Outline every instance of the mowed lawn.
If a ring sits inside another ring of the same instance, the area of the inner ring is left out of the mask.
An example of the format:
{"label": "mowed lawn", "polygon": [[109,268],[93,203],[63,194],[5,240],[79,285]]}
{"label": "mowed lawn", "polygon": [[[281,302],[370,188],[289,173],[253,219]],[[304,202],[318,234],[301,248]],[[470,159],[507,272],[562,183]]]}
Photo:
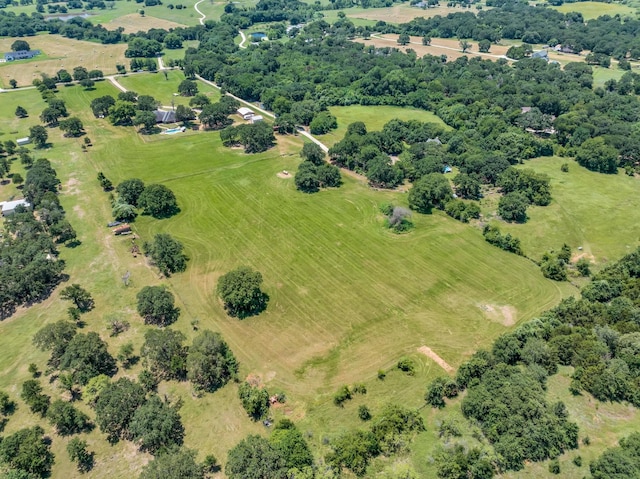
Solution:
{"label": "mowed lawn", "polygon": [[329,108],[329,112],[337,118],[338,128],[327,134],[316,136],[326,145],[331,146],[343,139],[349,125],[355,122],[364,122],[367,127],[368,131],[381,131],[385,124],[394,119],[398,119],[406,121],[411,120],[416,120],[429,123],[435,123],[447,130],[451,129],[438,116],[429,111],[412,108],[407,108],[392,106],[369,106],[353,105],[344,107],[338,106]]}
{"label": "mowed lawn", "polygon": [[[70,74],[76,66],[83,66],[89,70],[97,69],[102,70],[104,74],[111,74],[116,72],[116,64],[120,63],[129,65],[124,56],[124,52],[127,48],[126,44],[105,45],[97,43],[70,39],[57,35],[50,35],[47,34],[24,38],[29,44],[32,49],[39,49],[44,54],[28,61],[17,61],[0,64],[0,83],[3,88],[9,88],[9,79],[15,79],[20,87],[31,85],[34,79],[40,79],[43,73],[54,77],[60,69],[66,69]],[[10,46],[17,39],[8,38],[0,38],[0,51],[10,51]]]}
{"label": "mowed lawn", "polygon": [[576,12],[581,13],[584,19],[587,20],[594,19],[604,15],[614,16],[616,15],[636,17],[636,9],[630,7],[619,3],[608,3],[593,1],[586,1],[584,2],[566,3],[559,6],[550,6],[553,8],[563,13]]}
{"label": "mowed lawn", "polygon": [[[309,440],[322,451],[324,436],[333,436],[348,427],[358,427],[357,406],[365,401],[375,411],[390,399],[419,407],[427,380],[444,371],[416,350],[426,344],[454,367],[478,348],[486,346],[512,322],[524,320],[555,304],[573,288],[545,280],[533,263],[488,245],[477,230],[438,213],[431,216],[415,215],[416,230],[400,237],[387,232],[377,209],[382,201],[406,202],[406,195],[373,191],[349,177],[342,188],[307,196],[296,191],[292,180],[275,176],[283,168],[294,172],[299,162],[300,140],[287,138],[265,154],[251,155],[222,147],[217,132],[143,138],[131,128],[114,127],[92,115],[88,105],[93,97],[118,93],[109,82],[100,82],[92,92],[76,86],[60,89],[71,113],[80,117],[95,145],[82,154],[82,139],[63,139],[58,128],[48,130],[53,147],[36,155],[51,159],[62,182],[61,201],[83,244],[73,249],[60,248],[71,282],[82,284],[96,299],[96,310],[84,315],[85,331],[97,331],[108,343],[112,355],[129,340],[139,349],[146,329],[135,312],[135,295],[143,285],[166,284],[174,293],[183,314],[174,326],[191,339],[195,334],[190,322],[198,318],[200,327],[221,331],[241,363],[241,379],[250,373],[259,376],[271,391],[283,391],[288,398],[285,407],[274,412],[277,418],[286,413],[314,436]],[[164,221],[140,216],[134,227],[143,242],[159,231],[167,231],[184,243],[190,260],[187,272],[162,280],[141,256],[131,255],[131,237],[115,238],[105,224],[111,220],[108,194],[101,191],[95,176],[101,170],[116,184],[131,176],[168,185],[177,195],[181,213]],[[197,400],[187,383],[162,383],[159,390],[173,401],[182,396],[187,446],[199,449],[200,459],[211,452],[224,462],[227,450],[245,436],[265,429],[247,418],[240,405],[235,384]],[[56,290],[50,298],[0,323],[0,387],[17,399],[22,381],[29,379],[28,364],[35,361],[44,370],[47,355],[32,348],[31,337],[43,325],[65,317],[67,305]],[[263,273],[270,300],[266,313],[243,321],[227,317],[214,292],[219,276],[240,265],[250,265]],[[96,467],[87,478],[135,477],[147,458],[126,441],[110,447],[98,429],[85,436],[96,453]],[[49,425],[33,415],[20,400],[17,414],[10,419],[5,432],[40,422],[52,436],[56,462],[52,478],[76,477],[65,451],[67,439],[56,436]],[[0,132],[15,128],[13,113],[17,101],[38,110],[40,103],[37,91],[1,94]],[[366,383],[369,393],[340,409],[331,404],[332,394],[341,384]],[[114,315],[131,322],[130,330],[114,339],[108,336],[107,318]],[[397,360],[406,354],[416,362],[416,377],[409,377],[394,369]],[[512,317],[485,316],[488,307],[513,306]],[[43,381],[48,394],[59,397],[57,385]],[[132,284],[125,288],[120,277],[130,270]],[[376,379],[378,369],[390,370],[385,382]],[[118,375],[136,377],[142,365]],[[10,105],[3,100],[17,94]]]}
{"label": "mowed lawn", "polygon": [[[571,246],[576,254],[579,246],[583,248],[581,253],[599,263],[615,260],[636,248],[640,239],[640,209],[638,205],[638,193],[640,186],[640,178],[626,176],[621,169],[618,175],[608,175],[592,172],[582,167],[570,158],[547,157],[526,161],[522,168],[531,168],[540,173],[547,174],[551,179],[552,203],[545,207],[530,207],[527,212],[529,219],[525,224],[501,224],[502,229],[520,238],[525,252],[535,258],[540,258],[545,251],[560,248],[564,242]],[[569,163],[569,173],[563,173],[560,169],[564,162]]]}
{"label": "mowed lawn", "polygon": [[[123,86],[129,90],[133,90],[139,94],[150,95],[159,101],[165,106],[170,106],[172,102],[176,105],[181,104],[188,105],[190,98],[181,96],[174,95],[178,90],[179,85],[185,78],[184,74],[178,70],[165,71],[167,75],[165,78],[165,72],[160,72],[149,74],[132,75],[118,78],[118,82]],[[197,80],[198,90],[206,95],[214,102],[221,98],[218,89]]]}

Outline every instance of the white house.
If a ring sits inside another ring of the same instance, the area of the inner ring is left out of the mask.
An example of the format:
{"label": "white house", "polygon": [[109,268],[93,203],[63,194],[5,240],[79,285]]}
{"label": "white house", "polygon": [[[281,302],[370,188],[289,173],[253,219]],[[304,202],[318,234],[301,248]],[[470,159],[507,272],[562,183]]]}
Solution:
{"label": "white house", "polygon": [[19,200],[9,201],[0,203],[1,210],[2,216],[6,216],[10,215],[14,213],[16,208],[21,205],[27,207],[31,206],[26,199],[21,199]]}
{"label": "white house", "polygon": [[16,140],[17,145],[19,146],[23,146],[28,144],[32,142],[31,141],[30,137],[23,137],[25,138],[20,138]]}
{"label": "white house", "polygon": [[260,115],[255,115],[250,118],[250,123],[254,124],[255,123],[263,121],[265,119]]}
{"label": "white house", "polygon": [[238,108],[237,113],[239,115],[245,120],[249,120],[250,118],[254,116],[254,112],[248,108],[244,107],[240,107],[242,108]]}

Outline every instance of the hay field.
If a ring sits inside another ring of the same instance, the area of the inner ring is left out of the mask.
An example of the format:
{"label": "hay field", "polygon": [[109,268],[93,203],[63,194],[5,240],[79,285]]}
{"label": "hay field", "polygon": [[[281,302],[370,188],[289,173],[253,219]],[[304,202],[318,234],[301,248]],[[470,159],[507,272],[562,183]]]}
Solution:
{"label": "hay field", "polygon": [[[129,340],[139,347],[146,328],[135,313],[135,294],[146,284],[166,284],[175,294],[183,314],[174,327],[193,337],[191,319],[199,318],[199,327],[221,331],[241,363],[241,376],[251,373],[260,376],[270,389],[285,391],[289,403],[276,415],[286,414],[300,422],[301,430],[313,432],[312,444],[322,449],[322,438],[357,425],[357,401],[338,411],[330,398],[339,385],[365,381],[370,392],[366,399],[373,411],[393,397],[402,397],[405,405],[421,405],[426,381],[443,370],[417,349],[427,345],[453,367],[508,328],[502,321],[485,316],[485,305],[512,305],[519,321],[530,318],[573,290],[569,285],[546,281],[532,263],[486,244],[478,231],[440,214],[415,217],[416,230],[400,237],[385,230],[377,206],[383,201],[407,202],[403,193],[376,192],[347,177],[342,188],[307,196],[296,191],[292,180],[275,176],[284,169],[296,171],[301,141],[290,136],[280,140],[277,148],[255,156],[222,147],[217,132],[155,137],[150,143],[131,128],[115,127],[94,118],[87,106],[93,97],[118,93],[109,82],[100,82],[92,92],[76,86],[61,89],[59,96],[65,100],[71,114],[81,118],[94,145],[87,154],[81,152],[82,139],[64,139],[57,128],[48,130],[53,147],[37,154],[51,159],[62,182],[61,201],[83,244],[73,249],[61,248],[71,282],[81,283],[95,298],[97,308],[84,316],[87,331],[99,331],[114,355]],[[108,195],[101,191],[95,176],[101,170],[116,184],[129,177],[167,184],[176,194],[182,212],[166,221],[140,217],[134,227],[144,240],[161,231],[169,232],[185,244],[190,260],[187,272],[162,281],[140,256],[132,257],[129,238],[115,238],[105,224],[111,219]],[[224,460],[228,449],[246,435],[264,429],[248,419],[241,409],[234,383],[202,399],[193,398],[187,383],[162,383],[159,393],[185,399],[181,411],[186,427],[186,445]],[[43,324],[63,318],[68,305],[54,292],[51,298],[0,323],[0,387],[16,398],[30,361],[43,366],[47,355],[32,348],[31,337]],[[270,301],[268,310],[258,317],[240,321],[226,316],[214,293],[217,277],[242,263],[262,271]],[[96,467],[87,478],[135,477],[147,458],[126,441],[110,447],[97,429],[85,436],[96,455]],[[39,94],[31,90],[14,93],[16,99],[0,105],[0,132],[14,127],[15,102],[37,106]],[[52,434],[56,462],[52,479],[75,477],[64,448],[68,440]],[[418,368],[414,378],[392,370],[384,382],[375,379],[378,369],[391,369],[402,355],[413,357]],[[18,398],[19,410],[9,421],[6,431],[41,422],[49,434],[51,427],[35,418]],[[117,338],[108,337],[105,318],[111,313],[131,321],[131,329]],[[120,279],[126,270],[131,272],[132,286],[125,288]],[[47,394],[59,395],[55,385],[45,384]],[[118,375],[137,376],[141,365]]]}
{"label": "hay field", "polygon": [[[622,171],[616,175],[608,175],[592,172],[582,167],[570,158],[547,157],[526,161],[522,168],[531,168],[540,173],[546,174],[551,178],[552,202],[548,207],[530,207],[527,212],[530,219],[524,224],[500,224],[501,229],[520,238],[525,252],[535,258],[540,258],[545,251],[553,248],[558,249],[565,242],[575,250],[578,246],[584,247],[581,253],[599,263],[614,260],[636,248],[640,241],[640,208],[638,208],[637,193],[640,186],[640,178],[625,176]],[[569,173],[560,172],[561,165],[565,162],[569,164]]]}
{"label": "hay field", "polygon": [[[165,106],[170,106],[173,100],[175,105],[183,104],[188,105],[190,98],[181,96],[173,96],[178,90],[179,83],[185,79],[184,74],[179,70],[166,71],[167,76],[165,78],[165,72],[159,72],[151,74],[140,74],[127,76],[118,78],[118,82],[123,86],[129,90],[133,90],[139,94],[151,95],[159,101]],[[214,102],[220,98],[219,90],[211,86],[200,81],[196,81],[200,92],[206,95]]]}
{"label": "hay field", "polygon": [[[89,70],[96,69],[102,70],[105,75],[115,73],[117,63],[128,63],[124,56],[124,52],[127,48],[126,44],[104,45],[97,43],[69,39],[58,35],[39,35],[25,39],[33,49],[40,49],[46,57],[36,57],[30,61],[21,61],[9,62],[0,64],[0,80],[3,88],[9,88],[9,80],[13,78],[17,80],[19,86],[31,85],[33,79],[40,78],[43,72],[53,77],[59,69],[65,69],[71,73],[74,67],[83,66]],[[0,50],[8,52],[15,38],[0,38]]]}
{"label": "hay field", "polygon": [[183,26],[182,24],[164,19],[146,15],[144,17],[137,13],[134,13],[125,15],[112,20],[109,22],[102,25],[109,30],[114,30],[120,27],[124,28],[124,33],[136,33],[139,31],[147,31],[153,28],[158,29],[163,29],[168,30]]}
{"label": "hay field", "polygon": [[385,34],[383,35],[377,35],[369,39],[357,38],[353,40],[368,45],[373,45],[378,48],[393,47],[405,52],[409,49],[414,50],[418,56],[431,55],[437,56],[446,55],[448,59],[452,60],[464,56],[478,56],[485,59],[494,59],[503,58],[510,46],[502,45],[492,45],[488,53],[479,53],[477,42],[471,41],[471,49],[464,53],[461,51],[458,40],[451,39],[433,38],[429,46],[422,45],[422,37],[411,37],[411,43],[403,47],[397,43],[398,35],[394,34]]}
{"label": "hay field", "polygon": [[411,6],[407,4],[397,4],[390,7],[382,8],[371,8],[367,9],[359,8],[347,9],[343,10],[348,18],[353,18],[376,21],[384,21],[388,23],[406,23],[417,17],[430,18],[438,15],[445,16],[451,13],[462,12],[477,12],[476,8],[470,9],[459,7],[438,6],[434,8],[423,9]]}
{"label": "hay field", "polygon": [[635,19],[637,10],[634,8],[618,3],[608,3],[592,1],[584,1],[586,2],[565,3],[559,6],[552,6],[549,8],[553,8],[563,13],[578,12],[582,14],[585,20],[594,19],[603,15],[616,16],[614,15],[629,16]]}

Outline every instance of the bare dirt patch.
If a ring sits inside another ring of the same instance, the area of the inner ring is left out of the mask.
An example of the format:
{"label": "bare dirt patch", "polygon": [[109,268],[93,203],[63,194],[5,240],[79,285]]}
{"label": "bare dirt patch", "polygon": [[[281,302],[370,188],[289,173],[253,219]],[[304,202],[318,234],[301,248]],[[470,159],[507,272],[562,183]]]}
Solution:
{"label": "bare dirt patch", "polygon": [[79,205],[75,205],[73,208],[74,213],[81,219],[85,216],[85,212]]}
{"label": "bare dirt patch", "polygon": [[124,28],[124,33],[136,33],[139,31],[147,31],[153,28],[169,30],[184,26],[185,25],[168,20],[147,16],[142,16],[136,13],[137,14],[129,14],[115,19],[103,25],[107,29],[114,30],[120,27]]}
{"label": "bare dirt patch", "polygon": [[79,182],[78,180],[74,178],[70,178],[64,187],[64,190],[66,194],[73,195],[77,195],[79,192],[78,186]]}
{"label": "bare dirt patch", "polygon": [[430,348],[426,346],[422,346],[417,349],[417,351],[431,359],[447,372],[451,372],[455,369],[451,366],[443,359],[436,353]]}
{"label": "bare dirt patch", "polygon": [[490,304],[484,304],[479,306],[484,312],[486,317],[492,321],[497,322],[506,326],[511,326],[515,324],[517,320],[517,311],[515,307],[508,305],[501,306]]}
{"label": "bare dirt patch", "polygon": [[285,170],[282,171],[277,173],[277,177],[285,179],[290,178],[292,177],[291,173]]}

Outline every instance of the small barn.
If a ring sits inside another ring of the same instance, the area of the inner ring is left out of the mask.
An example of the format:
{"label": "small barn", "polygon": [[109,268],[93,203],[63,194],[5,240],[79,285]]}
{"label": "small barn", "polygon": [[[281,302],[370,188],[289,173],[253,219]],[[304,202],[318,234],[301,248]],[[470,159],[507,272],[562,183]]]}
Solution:
{"label": "small barn", "polygon": [[242,108],[238,108],[237,113],[239,115],[245,120],[250,120],[252,116],[253,117],[255,113],[250,109],[245,107],[240,107]]}
{"label": "small barn", "polygon": [[156,123],[176,123],[176,116],[175,111],[171,110],[167,111],[158,109],[154,111],[156,119]]}
{"label": "small barn", "polygon": [[264,120],[264,118],[260,115],[255,115],[250,118],[250,123],[254,124],[260,122]]}
{"label": "small barn", "polygon": [[30,59],[40,54],[40,50],[21,50],[23,51],[8,52],[3,54],[6,61],[12,61],[24,59]]}
{"label": "small barn", "polygon": [[19,199],[21,200],[16,200],[4,202],[0,202],[2,216],[6,216],[10,215],[14,213],[16,208],[19,206],[29,207],[30,205],[26,199]]}
{"label": "small barn", "polygon": [[23,146],[28,144],[31,143],[30,137],[23,137],[25,138],[20,138],[16,140],[17,145],[19,146]]}

